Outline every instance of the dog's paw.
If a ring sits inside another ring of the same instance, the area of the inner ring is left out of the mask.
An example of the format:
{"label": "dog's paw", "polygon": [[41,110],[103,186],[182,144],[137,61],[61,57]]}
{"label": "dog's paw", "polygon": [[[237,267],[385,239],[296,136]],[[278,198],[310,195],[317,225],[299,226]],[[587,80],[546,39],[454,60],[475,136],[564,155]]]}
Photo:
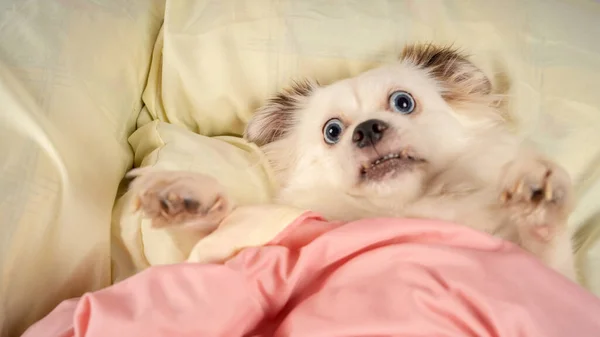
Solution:
{"label": "dog's paw", "polygon": [[141,209],[145,217],[151,218],[153,228],[163,228],[173,226],[188,228],[196,230],[209,231],[216,229],[220,223],[231,211],[231,204],[220,184],[213,178],[199,173],[176,171],[160,171],[134,170],[127,175],[136,178],[131,182],[130,189],[134,194],[134,206],[136,210]]}
{"label": "dog's paw", "polygon": [[545,243],[551,241],[559,230],[565,226],[572,207],[572,185],[568,173],[563,169],[551,161],[535,158],[521,158],[508,164],[500,186],[501,190],[500,199],[502,206],[508,210],[509,220],[517,225],[522,236],[530,236]]}

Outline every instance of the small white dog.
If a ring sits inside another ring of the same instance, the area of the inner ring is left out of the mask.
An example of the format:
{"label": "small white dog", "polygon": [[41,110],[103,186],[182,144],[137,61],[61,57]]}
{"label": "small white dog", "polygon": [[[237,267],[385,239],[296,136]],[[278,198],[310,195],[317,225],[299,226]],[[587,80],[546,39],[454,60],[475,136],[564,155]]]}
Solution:
{"label": "small white dog", "polygon": [[[352,220],[368,217],[408,217],[431,218],[455,222],[513,241],[533,253],[554,269],[575,281],[575,274],[571,241],[566,224],[572,208],[572,186],[568,174],[559,166],[523,144],[509,132],[506,120],[497,108],[498,100],[491,92],[491,83],[482,71],[454,49],[427,44],[418,44],[405,47],[399,61],[326,86],[308,81],[296,83],[267,102],[255,115],[247,127],[244,137],[262,148],[274,169],[280,185],[276,202],[316,211],[333,220]],[[131,184],[139,197],[139,205],[157,227],[181,225],[211,232],[231,210],[232,206],[221,186],[212,178],[197,173],[164,171],[144,173]]]}

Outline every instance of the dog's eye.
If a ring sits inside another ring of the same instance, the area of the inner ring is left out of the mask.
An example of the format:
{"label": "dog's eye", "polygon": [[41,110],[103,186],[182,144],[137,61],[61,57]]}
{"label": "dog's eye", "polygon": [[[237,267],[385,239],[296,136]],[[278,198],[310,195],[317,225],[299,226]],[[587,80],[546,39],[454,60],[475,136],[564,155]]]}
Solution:
{"label": "dog's eye", "polygon": [[323,133],[325,142],[329,144],[334,144],[338,143],[341,137],[344,130],[344,126],[342,122],[338,119],[331,119],[323,126]]}
{"label": "dog's eye", "polygon": [[412,96],[408,93],[404,91],[395,91],[390,95],[389,102],[390,108],[394,111],[404,114],[409,114],[413,112],[415,108],[415,102]]}

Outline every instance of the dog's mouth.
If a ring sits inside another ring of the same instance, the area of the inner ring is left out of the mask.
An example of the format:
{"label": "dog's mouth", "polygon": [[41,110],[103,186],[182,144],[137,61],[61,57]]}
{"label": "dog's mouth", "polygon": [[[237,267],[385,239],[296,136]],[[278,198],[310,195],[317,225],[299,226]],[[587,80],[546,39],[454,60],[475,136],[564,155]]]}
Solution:
{"label": "dog's mouth", "polygon": [[424,159],[420,158],[412,151],[405,149],[400,152],[387,154],[377,158],[370,162],[366,162],[361,165],[360,172],[361,178],[367,180],[382,180],[390,178],[394,176],[398,173],[413,169],[416,165],[424,163]]}

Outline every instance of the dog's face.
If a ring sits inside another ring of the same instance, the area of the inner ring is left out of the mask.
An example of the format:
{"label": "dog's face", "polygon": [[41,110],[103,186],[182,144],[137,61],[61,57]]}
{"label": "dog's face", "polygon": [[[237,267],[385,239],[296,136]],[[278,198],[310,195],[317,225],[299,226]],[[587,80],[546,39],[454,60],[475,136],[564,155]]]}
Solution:
{"label": "dog's face", "polygon": [[291,89],[280,94],[258,111],[246,130],[246,138],[262,146],[279,177],[284,189],[292,189],[291,193],[312,191],[314,200],[326,194],[335,199],[374,202],[379,199],[392,200],[396,207],[419,197],[429,179],[447,166],[476,140],[473,132],[484,124],[497,120],[498,116],[490,108],[490,83],[483,73],[455,51],[430,45],[416,45],[405,48],[400,62],[366,72],[358,76],[324,86],[308,82],[297,83]]}

